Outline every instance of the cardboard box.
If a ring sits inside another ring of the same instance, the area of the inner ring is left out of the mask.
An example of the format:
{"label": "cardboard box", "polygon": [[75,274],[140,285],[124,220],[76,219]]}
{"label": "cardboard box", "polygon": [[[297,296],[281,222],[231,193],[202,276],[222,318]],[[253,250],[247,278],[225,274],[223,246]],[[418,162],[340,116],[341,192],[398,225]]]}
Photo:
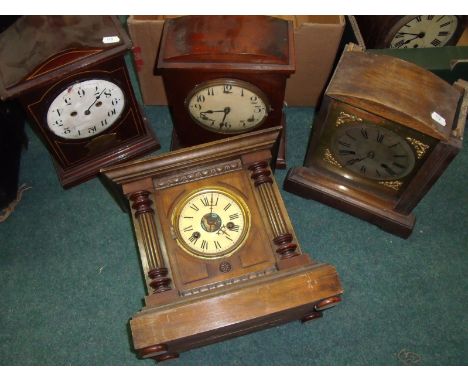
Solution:
{"label": "cardboard box", "polygon": [[429,48],[399,49],[367,49],[366,45],[358,24],[354,16],[347,16],[347,23],[343,38],[343,44],[350,42],[356,43],[361,47],[369,52],[396,57],[415,64],[432,72],[451,84],[459,79],[468,80],[468,28],[465,29],[456,46],[435,47]]}
{"label": "cardboard box", "polygon": [[[296,71],[288,80],[286,90],[286,102],[288,106],[316,106],[331,74],[345,25],[345,16],[278,16],[292,21],[295,27]],[[165,19],[175,16],[130,16],[127,20],[129,33],[133,42],[133,55],[144,104],[150,105],[168,105],[161,77],[152,75]]]}

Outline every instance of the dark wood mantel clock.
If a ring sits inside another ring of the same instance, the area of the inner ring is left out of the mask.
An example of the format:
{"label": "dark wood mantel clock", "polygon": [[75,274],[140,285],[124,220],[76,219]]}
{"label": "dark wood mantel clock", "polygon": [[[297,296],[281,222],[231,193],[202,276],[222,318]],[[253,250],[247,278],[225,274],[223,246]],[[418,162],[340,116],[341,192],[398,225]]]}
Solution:
{"label": "dark wood mantel clock", "polygon": [[316,118],[304,166],[289,170],[284,186],[286,190],[328,204],[379,226],[385,230],[406,238],[411,234],[416,220],[412,211],[461,149],[468,105],[467,82],[459,80],[452,86],[433,74],[413,64],[389,56],[369,54],[358,50],[351,45],[343,54],[328,87],[319,113]]}
{"label": "dark wood mantel clock", "polygon": [[123,56],[131,47],[131,42],[117,18],[109,16],[23,16],[0,35],[0,95],[2,99],[18,99],[25,109],[32,124],[52,155],[61,184],[65,187],[70,187],[96,176],[102,167],[150,152],[160,147],[138,105],[131,84]]}
{"label": "dark wood mantel clock", "polygon": [[139,356],[160,361],[176,357],[180,352],[297,319],[305,322],[321,316],[321,311],[337,304],[343,291],[335,268],[327,264],[315,262],[301,250],[269,165],[271,150],[282,128],[274,127],[175,151],[155,157],[118,165],[102,170],[105,176],[117,185],[130,201],[134,226],[147,286],[146,306],[130,320],[134,346]]}
{"label": "dark wood mantel clock", "polygon": [[[173,147],[186,147],[211,141],[254,130],[281,125],[285,126],[283,115],[283,109],[286,80],[295,69],[294,41],[293,28],[291,22],[278,18],[265,16],[186,16],[165,20],[165,24],[155,71],[163,77],[174,126]],[[277,167],[285,168],[285,134],[282,134],[277,163]]]}

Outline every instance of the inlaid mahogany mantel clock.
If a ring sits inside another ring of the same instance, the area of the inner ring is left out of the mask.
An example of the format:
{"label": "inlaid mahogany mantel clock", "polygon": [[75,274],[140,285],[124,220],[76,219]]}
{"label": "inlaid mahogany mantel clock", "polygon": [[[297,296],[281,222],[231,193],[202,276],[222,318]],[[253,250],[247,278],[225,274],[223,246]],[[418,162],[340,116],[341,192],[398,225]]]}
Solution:
{"label": "inlaid mahogany mantel clock", "polygon": [[116,184],[130,201],[134,226],[148,291],[145,307],[130,320],[134,346],[139,356],[160,361],[176,357],[180,352],[296,319],[305,322],[321,316],[321,311],[338,303],[342,290],[336,271],[332,266],[314,261],[301,250],[280,194],[270,170],[271,150],[282,128],[275,127],[175,151],[155,157],[118,165],[102,170],[106,177]]}
{"label": "inlaid mahogany mantel clock", "polygon": [[392,233],[405,237],[411,234],[415,221],[412,210],[441,175],[461,148],[467,112],[467,82],[458,80],[453,87],[433,74],[413,64],[392,57],[361,52],[353,45],[344,52],[328,87],[319,113],[316,118],[304,166],[290,170],[284,185],[285,189],[305,197],[312,198],[369,221]]}
{"label": "inlaid mahogany mantel clock", "polygon": [[31,122],[53,157],[61,184],[65,187],[70,187],[97,175],[100,168],[160,148],[159,143],[150,130],[135,98],[123,56],[131,47],[131,42],[116,17],[106,16],[24,16],[0,35],[0,95],[2,99],[17,98],[26,110]]}
{"label": "inlaid mahogany mantel clock", "polygon": [[[203,143],[250,131],[284,124],[283,109],[286,80],[295,69],[293,30],[291,22],[279,18],[263,16],[185,16],[164,21],[165,24],[155,71],[163,77],[174,126],[173,147],[185,147]],[[278,167],[285,167],[285,135],[283,134],[277,162]]]}

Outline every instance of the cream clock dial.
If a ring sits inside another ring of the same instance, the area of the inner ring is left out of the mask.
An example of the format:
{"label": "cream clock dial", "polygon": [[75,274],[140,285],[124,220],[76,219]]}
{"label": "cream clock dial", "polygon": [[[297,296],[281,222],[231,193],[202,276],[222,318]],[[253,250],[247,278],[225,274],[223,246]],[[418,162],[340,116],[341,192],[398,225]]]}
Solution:
{"label": "cream clock dial", "polygon": [[444,46],[453,36],[457,30],[459,19],[455,16],[415,16],[415,17],[402,26],[396,33],[390,44],[390,48],[423,48]]}
{"label": "cream clock dial", "polygon": [[250,214],[248,208],[241,198],[221,188],[199,189],[180,202],[174,213],[173,222],[178,244],[192,256],[208,259],[215,259],[228,256],[243,243],[248,233],[250,224]]}
{"label": "cream clock dial", "polygon": [[411,172],[415,164],[415,156],[410,146],[404,138],[392,131],[376,125],[360,123],[342,127],[335,134],[332,141],[332,152],[339,163],[345,168],[360,176],[371,179],[380,180],[393,180],[402,178]]}
{"label": "cream clock dial", "polygon": [[52,100],[47,113],[47,124],[51,131],[59,137],[66,139],[81,139],[91,137],[100,133],[111,127],[119,118],[124,110],[125,102],[125,97],[121,88],[113,82],[101,79],[93,79],[74,83],[65,89]]}
{"label": "cream clock dial", "polygon": [[225,79],[210,81],[196,87],[192,93],[187,97],[186,104],[190,115],[199,125],[209,130],[224,134],[235,134],[251,130],[261,125],[268,114],[269,109],[269,105],[265,95],[256,87],[244,81]]}

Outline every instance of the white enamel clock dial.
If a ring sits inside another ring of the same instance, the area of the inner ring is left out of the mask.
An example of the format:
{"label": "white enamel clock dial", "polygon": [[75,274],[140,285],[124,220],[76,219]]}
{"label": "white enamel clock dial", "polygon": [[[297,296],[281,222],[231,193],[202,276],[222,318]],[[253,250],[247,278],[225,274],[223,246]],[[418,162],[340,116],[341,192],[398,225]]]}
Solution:
{"label": "white enamel clock dial", "polygon": [[266,97],[258,88],[244,81],[224,79],[209,81],[195,88],[193,92],[188,96],[186,102],[188,110],[192,118],[201,126],[209,130],[224,134],[235,134],[251,130],[259,126],[267,116],[269,107]]}
{"label": "white enamel clock dial", "polygon": [[415,16],[415,17],[402,26],[396,33],[390,44],[390,48],[417,48],[438,47],[446,45],[455,33],[458,26],[458,18],[455,16]]}
{"label": "white enamel clock dial", "polygon": [[228,256],[244,242],[250,226],[250,214],[247,206],[240,198],[223,189],[214,188],[197,190],[182,201],[176,209],[173,217],[174,225],[179,244],[190,254],[196,257],[208,259],[215,259]]}
{"label": "white enamel clock dial", "polygon": [[361,123],[343,127],[338,130],[333,138],[332,147],[332,151],[335,157],[343,167],[361,176],[366,178],[385,181],[399,179],[411,172],[415,164],[415,156],[410,146],[404,138],[392,131],[376,125],[366,124]]}
{"label": "white enamel clock dial", "polygon": [[94,136],[104,131],[109,128],[118,120],[124,109],[125,103],[125,97],[121,88],[113,82],[101,79],[91,79],[70,85],[54,98],[49,107],[47,114],[47,125],[54,134],[65,139],[81,139]]}

